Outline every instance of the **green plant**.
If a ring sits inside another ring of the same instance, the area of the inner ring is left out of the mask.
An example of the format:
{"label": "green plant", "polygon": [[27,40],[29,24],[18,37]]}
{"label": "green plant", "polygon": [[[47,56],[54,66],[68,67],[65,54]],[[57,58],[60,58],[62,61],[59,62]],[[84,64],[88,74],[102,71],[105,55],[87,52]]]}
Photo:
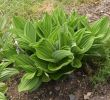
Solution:
{"label": "green plant", "polygon": [[14,62],[10,59],[9,58],[11,55],[11,51],[12,53],[11,48],[12,45],[9,44],[13,41],[11,39],[13,38],[11,37],[10,36],[8,32],[6,32],[6,25],[7,19],[4,15],[4,17],[0,18],[0,100],[6,100],[6,98],[4,94],[5,92],[6,94],[7,88],[7,87],[5,83],[4,82],[12,76],[18,73],[18,70],[14,68],[11,68],[13,63]]}
{"label": "green plant", "polygon": [[[35,21],[31,21],[25,20],[17,16],[16,15],[13,19],[13,24],[10,30],[11,33],[6,35],[7,37],[8,38],[4,37],[5,41],[3,39],[3,34],[2,36],[3,44],[2,42],[0,56],[1,54],[1,69],[2,67],[4,72],[4,69],[6,73],[0,75],[1,79],[7,79],[8,77],[18,73],[18,69],[20,71],[25,71],[25,75],[22,77],[21,82],[18,87],[18,89],[21,93],[21,91],[30,90],[30,91],[34,90],[40,86],[42,82],[47,82],[51,80],[56,80],[68,74],[70,74],[76,70],[82,67],[82,60],[87,56],[93,56],[95,55],[99,57],[104,57],[102,52],[100,52],[104,50],[99,49],[102,45],[106,43],[110,36],[109,33],[109,21],[108,17],[104,17],[97,21],[93,23],[89,23],[89,22],[86,16],[81,16],[74,12],[69,16],[61,9],[57,9],[50,15],[46,13],[42,19]],[[13,68],[10,67],[13,66]]]}
{"label": "green plant", "polygon": [[0,83],[0,100],[7,100],[4,94],[5,92],[6,94],[7,88],[7,87],[5,83],[1,82]]}
{"label": "green plant", "polygon": [[14,34],[15,41],[16,45],[17,52],[18,53],[13,55],[12,59],[15,60],[15,67],[16,65],[18,69],[23,69],[26,73],[21,80],[21,82],[18,87],[19,91],[29,90],[33,90],[39,87],[42,82],[47,82],[51,80],[56,80],[65,75],[71,73],[75,70],[76,70],[82,66],[82,62],[81,62],[84,56],[87,55],[93,56],[95,54],[99,54],[96,52],[99,52],[97,48],[98,48],[109,39],[110,35],[109,34],[109,19],[106,17],[104,17],[94,23],[88,23],[88,21],[87,17],[78,15],[76,12],[72,13],[69,17],[64,11],[60,9],[56,9],[51,15],[45,14],[45,15],[41,20],[35,21],[27,21],[19,17],[14,17],[13,21],[14,23],[13,29],[11,30]]}
{"label": "green plant", "polygon": [[[103,82],[110,76],[109,72],[110,74],[110,62],[109,64],[110,58],[110,49],[109,42],[110,44],[109,38],[110,40],[110,34],[109,36],[110,32],[109,25],[109,19],[108,21],[106,20],[107,21],[103,20],[102,21],[100,20],[98,21],[97,21],[92,25],[97,28],[95,30],[101,35],[97,36],[101,39],[97,39],[96,37],[96,40],[91,48],[86,54],[87,57],[88,55],[87,59],[89,59],[90,56],[94,58],[92,59],[96,58],[96,59],[100,59],[100,61],[98,60],[98,62],[96,62],[98,67],[94,69],[97,71],[95,73],[92,77],[91,79],[94,84],[101,82]],[[100,27],[104,27],[102,29],[98,28]],[[103,37],[103,36],[105,33],[106,35]],[[103,33],[102,35],[99,33]],[[92,66],[94,66],[93,64]],[[104,38],[101,38],[102,37]]]}

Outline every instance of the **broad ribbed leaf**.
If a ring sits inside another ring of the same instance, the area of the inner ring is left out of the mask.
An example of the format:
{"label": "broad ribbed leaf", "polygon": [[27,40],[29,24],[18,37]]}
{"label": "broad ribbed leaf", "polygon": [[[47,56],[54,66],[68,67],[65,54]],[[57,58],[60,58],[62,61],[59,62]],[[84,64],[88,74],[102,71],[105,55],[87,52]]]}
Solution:
{"label": "broad ribbed leaf", "polygon": [[3,53],[5,57],[9,59],[13,57],[13,56],[17,54],[16,49],[17,48],[8,47],[10,48],[4,49]]}
{"label": "broad ribbed leaf", "polygon": [[28,65],[17,65],[19,66],[15,65],[19,68],[22,69],[26,72],[34,72],[38,69],[34,67],[35,65],[34,66]]}
{"label": "broad ribbed leaf", "polygon": [[43,70],[38,67],[37,70],[36,74],[37,76],[41,76],[43,72]]}
{"label": "broad ribbed leaf", "polygon": [[34,63],[34,62],[31,58],[30,56],[22,54],[18,54],[20,55],[15,55],[15,57],[14,58],[17,63],[19,63],[19,65],[23,65],[21,64],[28,65],[33,65]]}
{"label": "broad ribbed leaf", "polygon": [[38,58],[46,61],[54,62],[54,59],[52,58],[52,54],[55,50],[54,46],[47,40],[46,39],[42,39],[42,40],[38,42],[35,46],[36,50],[36,54]]}
{"label": "broad ribbed leaf", "polygon": [[27,72],[32,72],[36,71],[35,64],[34,66],[35,63],[29,56],[25,55],[16,55],[14,58],[16,62],[16,64],[19,65],[17,66],[22,68]]}
{"label": "broad ribbed leaf", "polygon": [[26,40],[26,41],[22,38],[21,38],[17,39],[17,40],[19,44],[19,48],[23,48],[20,50],[23,51],[23,49],[31,51],[33,50],[31,46],[30,48],[30,44],[29,41]]}
{"label": "broad ribbed leaf", "polygon": [[65,66],[66,66],[72,62],[72,58],[66,58],[57,63],[51,63],[48,65],[48,69],[51,71],[56,71],[60,69]]}
{"label": "broad ribbed leaf", "polygon": [[75,42],[72,46],[72,49],[71,47],[73,54],[75,52],[81,54],[86,52],[91,48],[94,41],[94,36],[92,36],[88,34],[86,34],[81,41],[79,45],[79,47]]}
{"label": "broad ribbed leaf", "polygon": [[28,39],[29,37],[30,42],[36,42],[36,32],[34,27],[32,23],[31,22],[27,22],[24,29],[24,34]]}
{"label": "broad ribbed leaf", "polygon": [[64,23],[65,21],[66,23],[66,15],[64,11],[60,8],[61,9],[56,9],[52,14],[52,18],[54,22],[55,25],[63,25]]}
{"label": "broad ribbed leaf", "polygon": [[87,30],[91,31],[91,28],[89,24],[89,20],[88,20],[87,16],[83,16],[80,21],[82,23],[80,24],[84,24],[83,25]]}
{"label": "broad ribbed leaf", "polygon": [[13,60],[11,60],[4,62],[0,63],[0,72],[5,68],[9,66],[9,65],[13,63]]}
{"label": "broad ribbed leaf", "polygon": [[105,55],[105,51],[106,53],[105,46],[104,44],[93,44],[89,51],[84,55],[88,56],[99,57],[103,57],[104,59]]}
{"label": "broad ribbed leaf", "polygon": [[102,42],[107,42],[110,38],[110,29],[109,27],[108,31],[102,39]]}
{"label": "broad ribbed leaf", "polygon": [[0,100],[7,100],[5,96],[1,91],[0,94]]}
{"label": "broad ribbed leaf", "polygon": [[60,32],[60,27],[56,27],[54,31],[48,36],[48,40],[52,43],[55,44],[55,43],[58,39],[58,35]]}
{"label": "broad ribbed leaf", "polygon": [[109,21],[108,17],[104,17],[100,19],[93,24],[92,29],[93,34],[95,34],[96,38],[101,38],[107,33],[109,25]]}
{"label": "broad ribbed leaf", "polygon": [[24,35],[24,31],[20,29],[15,28],[11,30],[12,33],[18,36],[18,38],[21,38],[23,42],[24,41],[25,43],[29,43],[30,41],[30,39]]}
{"label": "broad ribbed leaf", "polygon": [[64,10],[62,10],[61,8],[57,10],[58,18],[61,25],[63,25],[63,24],[66,20],[66,12],[65,14]]}
{"label": "broad ribbed leaf", "polygon": [[60,25],[57,12],[56,9],[52,14],[52,19],[53,25],[56,25],[54,26],[59,25]]}
{"label": "broad ribbed leaf", "polygon": [[75,11],[73,12],[72,13],[69,17],[69,23],[68,21],[69,26],[74,27],[75,25],[76,23],[77,25],[77,20],[79,17],[78,13]]}
{"label": "broad ribbed leaf", "polygon": [[26,23],[26,21],[20,17],[16,16],[14,18],[13,16],[13,21],[16,28],[23,30],[24,30],[24,27]]}
{"label": "broad ribbed leaf", "polygon": [[36,67],[40,69],[45,72],[49,72],[47,73],[51,72],[48,70],[48,62],[45,61],[38,58],[37,56],[33,55],[32,58],[36,63],[35,62]]}
{"label": "broad ribbed leaf", "polygon": [[7,90],[8,89],[6,84],[2,82],[0,82],[0,92],[5,93]]}
{"label": "broad ribbed leaf", "polygon": [[50,78],[54,80],[57,80],[63,76],[69,74],[70,74],[75,70],[70,64],[68,65],[63,67],[59,70],[50,75]]}
{"label": "broad ribbed leaf", "polygon": [[80,48],[82,48],[82,53],[84,53],[88,51],[91,47],[94,41],[94,36],[92,36],[88,34],[89,35],[85,35],[81,41],[79,45]]}
{"label": "broad ribbed leaf", "polygon": [[31,77],[30,76],[26,74],[25,74],[22,78],[20,83],[18,87],[18,91],[20,92],[28,90],[31,90],[35,88],[35,87],[38,88],[40,86],[41,82],[40,78],[38,77],[34,77],[31,79],[27,79]]}
{"label": "broad ribbed leaf", "polygon": [[52,31],[52,23],[51,16],[46,13],[44,20],[44,27],[46,31],[45,35],[47,38]]}
{"label": "broad ribbed leaf", "polygon": [[68,30],[68,27],[66,23],[62,28],[60,33],[59,34],[59,48],[62,48],[64,46],[71,46],[72,42],[73,38],[72,40],[72,35],[71,34]]}
{"label": "broad ribbed leaf", "polygon": [[19,73],[20,72],[16,69],[12,68],[5,68],[5,70],[4,68],[0,74],[0,80],[6,80],[12,76]]}
{"label": "broad ribbed leaf", "polygon": [[80,68],[82,65],[81,61],[79,59],[75,58],[72,63],[71,62],[72,67],[76,68]]}
{"label": "broad ribbed leaf", "polygon": [[49,82],[50,80],[50,78],[48,74],[46,73],[44,73],[42,77],[42,82]]}
{"label": "broad ribbed leaf", "polygon": [[33,78],[34,78],[34,77],[36,73],[37,72],[32,72],[34,73],[26,73],[25,76],[26,76],[25,79],[29,80]]}
{"label": "broad ribbed leaf", "polygon": [[79,30],[73,34],[73,38],[74,38],[77,44],[78,45],[82,39],[84,34],[85,34],[85,29],[81,29]]}
{"label": "broad ribbed leaf", "polygon": [[52,55],[56,62],[59,62],[60,61],[66,57],[72,57],[73,55],[73,53],[68,50],[56,50],[55,53],[54,51]]}
{"label": "broad ribbed leaf", "polygon": [[47,37],[47,34],[45,33],[47,33],[44,27],[43,28],[43,23],[44,22],[40,21],[38,23],[37,21],[36,29],[38,36],[41,38]]}

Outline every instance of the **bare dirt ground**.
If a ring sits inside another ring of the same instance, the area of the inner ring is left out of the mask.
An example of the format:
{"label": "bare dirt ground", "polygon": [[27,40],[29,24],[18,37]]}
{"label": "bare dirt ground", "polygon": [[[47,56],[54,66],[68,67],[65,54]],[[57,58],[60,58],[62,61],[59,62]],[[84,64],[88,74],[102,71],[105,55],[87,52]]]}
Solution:
{"label": "bare dirt ground", "polygon": [[[17,90],[17,85],[19,82],[19,75],[18,78],[14,79],[9,82],[9,89],[7,95],[9,98],[9,100],[110,100],[110,82],[106,83],[102,85],[101,84],[95,87],[94,88],[90,82],[89,78],[85,75],[81,76],[83,75],[79,72],[78,71],[77,75],[71,74],[73,75],[68,76],[66,79],[57,81],[52,81],[48,83],[42,84],[42,85],[39,89],[35,91],[30,93],[28,92],[22,93],[18,93]],[[100,18],[100,17],[104,15],[106,16],[110,16],[110,0],[102,0],[101,2],[97,2],[97,1],[94,3],[82,4],[76,7],[73,6],[75,5],[69,4],[71,5],[66,5],[65,7],[68,12],[71,12],[72,9],[77,9],[80,14],[87,15],[89,17],[90,21],[93,21]]]}

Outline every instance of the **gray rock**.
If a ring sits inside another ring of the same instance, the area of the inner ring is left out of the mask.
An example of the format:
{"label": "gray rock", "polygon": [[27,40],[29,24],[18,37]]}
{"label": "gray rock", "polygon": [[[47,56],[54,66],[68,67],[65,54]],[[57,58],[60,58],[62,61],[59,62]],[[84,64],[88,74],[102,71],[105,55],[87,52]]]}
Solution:
{"label": "gray rock", "polygon": [[52,95],[52,91],[51,92],[50,90],[49,95]]}
{"label": "gray rock", "polygon": [[59,91],[60,89],[60,87],[58,86],[54,88],[56,89],[55,90]]}
{"label": "gray rock", "polygon": [[69,98],[71,100],[75,100],[75,95],[71,94],[70,93]]}

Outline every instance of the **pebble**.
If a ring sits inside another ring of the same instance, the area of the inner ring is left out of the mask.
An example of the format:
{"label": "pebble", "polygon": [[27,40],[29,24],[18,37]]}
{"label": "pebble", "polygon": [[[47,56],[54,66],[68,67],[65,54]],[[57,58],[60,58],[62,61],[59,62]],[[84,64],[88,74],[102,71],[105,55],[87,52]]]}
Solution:
{"label": "pebble", "polygon": [[87,17],[91,18],[92,16],[92,14],[86,14]]}
{"label": "pebble", "polygon": [[34,96],[34,99],[38,99],[38,97],[36,96]]}
{"label": "pebble", "polygon": [[99,97],[102,99],[104,99],[104,97]]}
{"label": "pebble", "polygon": [[71,100],[75,100],[75,95],[71,94],[70,93],[69,98]]}
{"label": "pebble", "polygon": [[89,100],[92,93],[93,92],[89,92],[86,94],[84,94],[84,100]]}
{"label": "pebble", "polygon": [[56,89],[55,90],[59,91],[60,89],[60,87],[58,86],[54,88]]}
{"label": "pebble", "polygon": [[49,95],[52,95],[52,91],[51,92],[50,90]]}
{"label": "pebble", "polygon": [[104,11],[102,10],[99,12],[104,13]]}

